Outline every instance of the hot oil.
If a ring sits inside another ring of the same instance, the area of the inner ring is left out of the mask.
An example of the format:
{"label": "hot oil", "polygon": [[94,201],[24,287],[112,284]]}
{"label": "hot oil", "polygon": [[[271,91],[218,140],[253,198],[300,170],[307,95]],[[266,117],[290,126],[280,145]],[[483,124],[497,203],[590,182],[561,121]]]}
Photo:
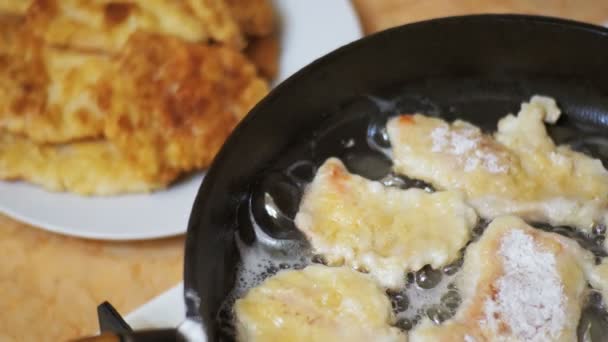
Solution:
{"label": "hot oil", "polygon": [[[300,269],[312,263],[324,262],[321,257],[313,256],[305,239],[295,226],[294,219],[299,203],[307,185],[313,178],[318,167],[329,157],[339,157],[350,171],[373,180],[378,180],[386,186],[404,189],[415,187],[430,192],[434,191],[431,184],[391,173],[391,153],[390,144],[386,130],[386,122],[389,117],[402,113],[420,112],[438,116],[445,112],[448,117],[457,116],[458,108],[451,106],[445,108],[422,96],[405,96],[392,101],[376,97],[363,97],[337,110],[322,128],[286,153],[268,172],[264,173],[252,188],[250,197],[239,208],[239,231],[235,237],[241,258],[234,287],[217,314],[222,340],[232,341],[236,337],[232,309],[235,301],[246,294],[247,290],[258,285],[267,278],[284,269]],[[427,266],[417,272],[406,274],[406,287],[396,291],[387,292],[392,304],[396,319],[395,325],[405,331],[409,330],[425,317],[438,324],[452,317],[462,301],[456,285],[463,262],[464,249],[459,259],[439,270],[435,270]],[[602,159],[608,165],[608,138],[600,134],[585,134],[585,139],[574,133],[578,130],[574,126],[550,128],[557,143],[571,143],[575,149]],[[608,314],[598,298],[599,294],[593,292],[585,307],[579,328],[579,336],[586,336],[598,342],[597,336],[605,336],[608,331]],[[599,260],[607,255],[601,245],[605,235],[606,228],[602,226],[595,227],[593,234],[585,235],[567,227],[552,227],[540,224],[537,228],[558,233],[577,240],[581,246],[593,252]],[[482,220],[473,231],[472,242],[480,237],[488,223]],[[507,113],[496,113],[497,118]]]}
{"label": "hot oil", "polygon": [[[239,209],[240,222],[249,229],[245,234],[237,233],[235,239],[241,261],[237,267],[235,285],[220,307],[217,317],[220,334],[220,338],[224,341],[234,341],[236,337],[236,332],[233,307],[237,299],[243,297],[248,290],[259,285],[267,278],[282,270],[293,269],[300,269],[311,263],[310,248],[303,238],[278,238],[293,236],[294,225],[293,220],[294,214],[290,215],[282,210],[277,204],[275,197],[277,193],[275,189],[265,189],[260,196],[263,200],[259,208],[255,195]],[[263,221],[268,225],[273,224],[272,229],[263,229],[259,221]],[[286,187],[278,187],[281,191],[288,191],[295,190]],[[286,233],[277,234],[276,229],[281,227]],[[254,210],[261,211],[255,214]]]}

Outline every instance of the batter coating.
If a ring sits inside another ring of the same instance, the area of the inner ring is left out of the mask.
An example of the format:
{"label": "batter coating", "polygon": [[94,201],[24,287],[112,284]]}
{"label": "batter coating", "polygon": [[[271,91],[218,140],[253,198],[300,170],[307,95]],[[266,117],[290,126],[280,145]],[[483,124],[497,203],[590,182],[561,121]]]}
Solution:
{"label": "batter coating", "polygon": [[466,205],[461,194],[454,191],[429,193],[419,189],[404,190],[386,187],[381,184],[350,173],[338,159],[330,158],[321,167],[304,195],[295,221],[298,228],[307,236],[315,252],[323,255],[330,265],[348,265],[354,268],[367,271],[382,285],[389,288],[398,288],[404,285],[405,272],[418,270],[428,263],[436,269],[458,258],[460,249],[465,246],[477,221],[477,217],[472,208]]}
{"label": "batter coating", "polygon": [[336,268],[319,265],[314,265],[301,270],[288,270],[280,272],[249,291],[244,298],[237,300],[234,308],[237,321],[238,340],[250,342],[262,341],[269,342],[277,341],[306,342],[342,341],[363,342],[375,341],[384,342],[404,342],[408,339],[399,329],[391,326],[393,319],[390,302],[383,289],[376,284],[370,277],[345,267]]}
{"label": "batter coating", "polygon": [[411,341],[478,341],[575,341],[577,337],[577,328],[587,291],[587,277],[593,270],[593,255],[579,246],[575,241],[559,235],[534,229],[517,217],[505,216],[496,219],[488,226],[481,239],[469,246],[465,255],[463,270],[458,283],[463,302],[453,318],[437,326],[426,320],[409,333]]}
{"label": "batter coating", "polygon": [[493,136],[481,132],[479,128],[469,123],[458,120],[450,124],[440,119],[417,114],[400,116],[390,120],[387,127],[393,149],[394,167],[397,172],[432,183],[436,188],[462,191],[466,193],[468,201],[482,217],[491,219],[503,215],[517,215],[529,221],[547,222],[552,225],[570,225],[589,233],[594,224],[608,223],[608,172],[600,161],[573,150],[567,146],[556,146],[546,132],[543,121],[554,123],[561,114],[552,98],[534,96],[529,103],[523,103],[518,116],[509,115],[498,122],[498,130]]}

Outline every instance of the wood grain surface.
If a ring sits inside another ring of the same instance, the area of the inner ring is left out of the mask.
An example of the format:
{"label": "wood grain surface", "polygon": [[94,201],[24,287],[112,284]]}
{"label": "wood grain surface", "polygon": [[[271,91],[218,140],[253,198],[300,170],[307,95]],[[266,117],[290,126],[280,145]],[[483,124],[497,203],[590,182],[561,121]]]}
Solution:
{"label": "wood grain surface", "polygon": [[[128,242],[118,243],[84,240],[57,235],[22,224],[0,214],[0,249],[2,257],[0,263],[0,341],[58,341],[94,333],[97,328],[95,306],[105,300],[113,302],[121,313],[126,313],[179,282],[182,276],[182,265],[184,237],[142,242]],[[373,0],[353,0],[362,20],[365,31],[369,33],[400,24],[444,16],[474,13],[518,13],[539,14],[570,18],[599,24],[608,21],[608,0]]]}
{"label": "wood grain surface", "polygon": [[94,333],[98,329],[97,324],[96,306],[105,300],[111,301],[121,313],[127,313],[179,282],[182,277],[183,237],[141,242],[109,242],[86,240],[62,236],[31,227],[0,215],[0,332],[0,341],[59,341]]}
{"label": "wood grain surface", "polygon": [[470,14],[495,13],[510,13],[542,15],[560,17],[598,24],[608,23],[608,0],[353,0],[361,18],[365,32],[370,33],[402,24],[440,17]]}

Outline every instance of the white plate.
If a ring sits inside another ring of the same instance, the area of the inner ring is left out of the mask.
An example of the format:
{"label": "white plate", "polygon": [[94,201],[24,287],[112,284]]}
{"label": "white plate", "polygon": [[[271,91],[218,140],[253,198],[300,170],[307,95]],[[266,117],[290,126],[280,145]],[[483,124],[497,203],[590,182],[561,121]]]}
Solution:
{"label": "white plate", "polygon": [[[203,177],[202,173],[173,186],[166,190],[147,195],[131,195],[87,198],[67,193],[52,193],[35,186],[21,182],[0,182],[0,211],[17,219],[44,229],[63,234],[87,238],[115,240],[149,239],[176,235],[185,232],[189,215],[193,201]],[[281,49],[279,81],[283,80],[313,60],[336,48],[361,37],[361,31],[356,14],[349,0],[274,0],[275,6],[281,22]]]}

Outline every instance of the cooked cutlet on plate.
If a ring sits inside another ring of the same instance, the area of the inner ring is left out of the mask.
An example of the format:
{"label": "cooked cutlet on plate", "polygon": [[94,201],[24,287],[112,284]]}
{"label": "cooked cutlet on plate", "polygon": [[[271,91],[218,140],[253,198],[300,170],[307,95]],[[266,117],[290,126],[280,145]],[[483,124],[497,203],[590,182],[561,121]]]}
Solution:
{"label": "cooked cutlet on plate", "polygon": [[109,73],[111,66],[109,56],[101,54],[87,53],[46,46],[36,39],[13,26],[4,26],[5,22],[0,19],[0,34],[5,33],[4,45],[0,47],[0,129],[26,136],[34,141],[44,143],[61,143],[77,139],[97,137],[103,134],[104,122],[104,114],[98,106],[97,91],[97,83],[102,75]]}
{"label": "cooked cutlet on plate", "polygon": [[34,0],[0,0],[0,13],[10,14],[15,15],[23,15],[32,2]]}
{"label": "cooked cutlet on plate", "polygon": [[254,65],[239,52],[229,47],[218,45],[203,45],[184,42],[175,38],[152,34],[136,33],[129,40],[117,60],[115,73],[106,79],[101,100],[107,116],[105,136],[133,159],[158,159],[169,168],[188,171],[208,166],[228,135],[239,121],[268,91],[267,83],[258,76]]}
{"label": "cooked cutlet on plate", "polygon": [[206,43],[212,41],[239,48],[244,47],[245,43],[238,26],[229,9],[223,0],[131,0],[127,1],[105,0],[35,0],[26,12],[27,23],[33,31],[45,41],[51,44],[89,50],[96,50],[116,52],[126,43],[132,33],[139,31],[169,35],[189,41]]}
{"label": "cooked cutlet on plate", "polygon": [[438,325],[433,324],[427,319],[409,333],[410,341],[448,342],[455,341],[529,341],[533,342],[550,341],[577,341],[577,328],[586,296],[589,273],[593,272],[594,259],[591,253],[583,249],[573,240],[557,234],[540,231],[529,226],[522,220],[513,216],[503,216],[490,223],[480,240],[469,246],[465,254],[463,269],[457,284],[462,297],[462,303],[453,318]]}
{"label": "cooked cutlet on plate", "polygon": [[247,39],[247,46],[245,50],[246,54],[256,66],[260,74],[268,80],[272,80],[276,77],[278,70],[279,49],[278,34],[276,31],[276,23],[273,8],[270,0],[226,0],[227,4],[239,27]]}
{"label": "cooked cutlet on plate", "polygon": [[279,40],[275,34],[267,36],[254,38],[249,41],[245,53],[247,56],[256,66],[260,75],[271,81],[275,79],[279,70]]}
{"label": "cooked cutlet on plate", "polygon": [[4,54],[14,51],[19,33],[22,29],[24,21],[23,17],[18,15],[0,11],[0,51]]}
{"label": "cooked cutlet on plate", "polygon": [[69,191],[85,195],[110,195],[128,192],[146,192],[163,188],[179,175],[179,171],[164,168],[160,162],[148,159],[143,161],[130,159],[112,143],[105,140],[95,140],[53,145],[37,144],[24,137],[0,131],[0,179],[15,180],[25,180],[43,186],[46,190],[57,191]]}
{"label": "cooked cutlet on plate", "polygon": [[274,32],[275,25],[274,12],[270,0],[225,0],[231,12],[243,33],[248,36],[255,36],[257,37],[266,36]]}
{"label": "cooked cutlet on plate", "polygon": [[562,114],[552,98],[534,96],[529,103],[523,103],[517,116],[509,115],[498,121],[498,131],[493,135],[485,134],[477,127],[467,122],[458,120],[452,123],[419,114],[399,116],[389,120],[387,127],[393,151],[394,168],[399,173],[432,183],[436,188],[460,190],[467,194],[467,199],[482,217],[491,219],[506,214],[518,215],[529,221],[546,222],[552,225],[571,225],[588,233],[595,224],[608,224],[608,172],[599,160],[573,150],[568,146],[556,146],[547,133],[543,122],[554,123]]}
{"label": "cooked cutlet on plate", "polygon": [[465,246],[477,221],[475,211],[465,203],[463,195],[456,191],[449,191],[430,193],[420,189],[402,189],[387,187],[381,184],[350,173],[338,159],[330,158],[319,169],[313,181],[306,190],[295,219],[296,225],[308,238],[315,253],[323,255],[329,265],[347,265],[354,268],[367,271],[383,286],[396,289],[404,285],[406,272],[419,270],[428,263],[436,269],[458,258],[460,249]]}
{"label": "cooked cutlet on plate", "polygon": [[[38,143],[28,137],[0,130],[3,143],[0,152],[0,179],[21,179],[40,184],[51,190],[65,190],[85,194],[107,195],[128,192],[150,191],[164,187],[177,178],[179,174],[208,166],[226,138],[238,122],[268,90],[266,82],[257,76],[255,68],[241,53],[229,47],[218,45],[211,46],[185,42],[176,38],[143,33],[135,33],[120,54],[112,60],[112,66],[103,76],[95,90],[99,97],[99,107],[103,114],[102,129],[104,136],[93,141],[77,141],[54,145]],[[82,105],[77,96],[65,99]],[[69,124],[60,121],[57,126]],[[79,162],[79,157],[88,162]]]}
{"label": "cooked cutlet on plate", "polygon": [[385,342],[406,342],[406,336],[397,328],[391,326],[394,320],[390,302],[384,290],[368,276],[344,267],[333,268],[320,265],[313,265],[301,270],[285,270],[267,279],[260,285],[248,291],[244,298],[237,300],[234,308],[239,341],[288,341],[292,342],[333,341],[366,342],[372,341]]}

